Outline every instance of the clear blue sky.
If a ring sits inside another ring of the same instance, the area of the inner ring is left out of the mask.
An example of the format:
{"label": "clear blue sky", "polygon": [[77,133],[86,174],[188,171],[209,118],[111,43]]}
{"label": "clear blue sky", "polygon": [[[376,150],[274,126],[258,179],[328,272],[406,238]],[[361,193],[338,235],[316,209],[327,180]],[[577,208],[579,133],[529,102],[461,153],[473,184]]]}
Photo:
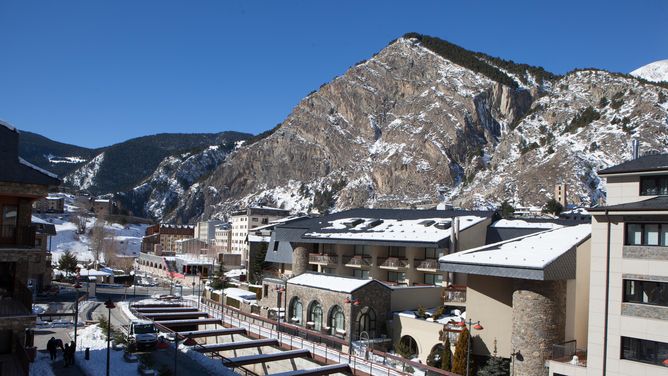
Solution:
{"label": "clear blue sky", "polygon": [[647,63],[668,58],[668,0],[609,1],[379,1],[216,1],[116,0],[49,1],[3,0],[0,5],[0,117],[21,129],[36,132],[59,141],[90,147],[104,146],[138,136],[163,132],[212,132],[231,130],[259,133],[280,123],[306,94],[345,71],[348,67],[382,49],[389,41],[411,30],[449,40],[466,48],[542,67],[560,74],[577,67],[596,67],[625,73]]}

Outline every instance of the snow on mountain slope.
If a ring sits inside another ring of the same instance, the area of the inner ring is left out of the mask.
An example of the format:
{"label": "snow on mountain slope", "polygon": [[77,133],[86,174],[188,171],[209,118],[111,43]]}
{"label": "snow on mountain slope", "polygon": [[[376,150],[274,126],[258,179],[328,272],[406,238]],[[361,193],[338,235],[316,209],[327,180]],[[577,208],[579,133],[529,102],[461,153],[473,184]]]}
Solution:
{"label": "snow on mountain slope", "polygon": [[79,168],[69,175],[64,178],[63,182],[72,186],[80,190],[86,190],[95,184],[96,177],[104,160],[105,154],[104,152],[98,155],[90,161]]}
{"label": "snow on mountain slope", "polygon": [[656,82],[662,82],[660,81],[668,82],[668,59],[650,63],[635,70],[629,73],[636,77],[642,78],[649,81]]}

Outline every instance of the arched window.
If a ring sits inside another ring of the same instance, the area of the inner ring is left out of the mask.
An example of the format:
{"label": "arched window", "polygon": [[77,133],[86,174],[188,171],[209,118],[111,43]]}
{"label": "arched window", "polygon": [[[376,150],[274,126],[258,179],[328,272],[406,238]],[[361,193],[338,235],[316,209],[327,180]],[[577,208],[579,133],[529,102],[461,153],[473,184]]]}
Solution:
{"label": "arched window", "polygon": [[404,350],[408,352],[409,358],[413,358],[418,356],[419,355],[418,346],[416,340],[412,337],[408,335],[404,335],[400,340],[400,343],[404,349]]}
{"label": "arched window", "polygon": [[319,331],[322,329],[322,316],[323,316],[321,304],[315,300],[311,302],[308,312],[308,322],[312,324],[312,329]]}
{"label": "arched window", "polygon": [[289,309],[290,315],[289,319],[291,323],[299,325],[303,325],[302,314],[303,308],[300,299],[297,297],[295,297],[291,300]]}
{"label": "arched window", "polygon": [[367,333],[369,338],[376,338],[376,315],[374,310],[366,305],[360,312],[358,316],[357,338],[360,338],[360,334],[363,332]]}
{"label": "arched window", "polygon": [[427,364],[432,367],[441,368],[441,360],[445,349],[443,344],[442,343],[438,343],[432,347],[431,351],[428,357],[427,358]]}
{"label": "arched window", "polygon": [[329,318],[328,323],[329,321],[330,333],[332,335],[341,335],[345,334],[345,316],[343,310],[339,305],[336,305],[330,309]]}

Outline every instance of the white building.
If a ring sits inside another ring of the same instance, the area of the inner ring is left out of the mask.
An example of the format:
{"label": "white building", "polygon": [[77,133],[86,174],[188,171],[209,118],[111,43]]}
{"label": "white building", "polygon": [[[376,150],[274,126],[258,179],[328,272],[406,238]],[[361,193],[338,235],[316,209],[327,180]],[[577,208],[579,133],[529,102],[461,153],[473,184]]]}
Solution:
{"label": "white building", "polygon": [[198,222],[195,226],[194,234],[195,238],[201,241],[211,245],[215,237],[216,227],[226,222],[219,220],[210,220],[208,221],[204,221]]}
{"label": "white building", "polygon": [[247,238],[250,230],[262,226],[266,225],[273,221],[289,216],[289,211],[282,209],[263,206],[251,207],[232,213],[231,218],[232,227],[231,230],[231,252],[241,254],[242,265],[245,265],[248,258],[248,243]]}

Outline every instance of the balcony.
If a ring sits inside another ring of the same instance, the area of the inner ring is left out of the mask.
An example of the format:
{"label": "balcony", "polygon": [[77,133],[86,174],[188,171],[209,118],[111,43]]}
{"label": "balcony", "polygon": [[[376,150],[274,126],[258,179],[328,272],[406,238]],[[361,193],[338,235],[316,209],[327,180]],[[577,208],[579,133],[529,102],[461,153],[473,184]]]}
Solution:
{"label": "balcony", "polygon": [[466,303],[466,286],[449,286],[444,289],[443,295],[443,299],[444,303]]}
{"label": "balcony", "polygon": [[1,225],[0,226],[0,248],[14,248],[18,247],[25,248],[31,248],[35,247],[35,228],[31,226]]}
{"label": "balcony", "polygon": [[320,254],[309,254],[309,264],[321,265],[330,266],[336,266],[338,263],[338,256],[334,255]]}
{"label": "balcony", "polygon": [[378,266],[382,269],[397,270],[404,270],[408,268],[409,267],[409,263],[407,259],[400,258],[394,257],[390,257],[386,259]]}
{"label": "balcony", "polygon": [[417,263],[417,270],[422,271],[431,272],[435,272],[439,270],[439,264],[437,259],[426,259],[415,263]]}
{"label": "balcony", "polygon": [[587,351],[582,349],[577,349],[575,340],[572,340],[561,343],[552,345],[552,351],[550,357],[550,361],[565,364],[576,367],[587,367]]}
{"label": "balcony", "polygon": [[354,268],[367,269],[371,267],[371,257],[367,256],[365,256],[357,255],[352,257],[346,261],[345,266]]}

